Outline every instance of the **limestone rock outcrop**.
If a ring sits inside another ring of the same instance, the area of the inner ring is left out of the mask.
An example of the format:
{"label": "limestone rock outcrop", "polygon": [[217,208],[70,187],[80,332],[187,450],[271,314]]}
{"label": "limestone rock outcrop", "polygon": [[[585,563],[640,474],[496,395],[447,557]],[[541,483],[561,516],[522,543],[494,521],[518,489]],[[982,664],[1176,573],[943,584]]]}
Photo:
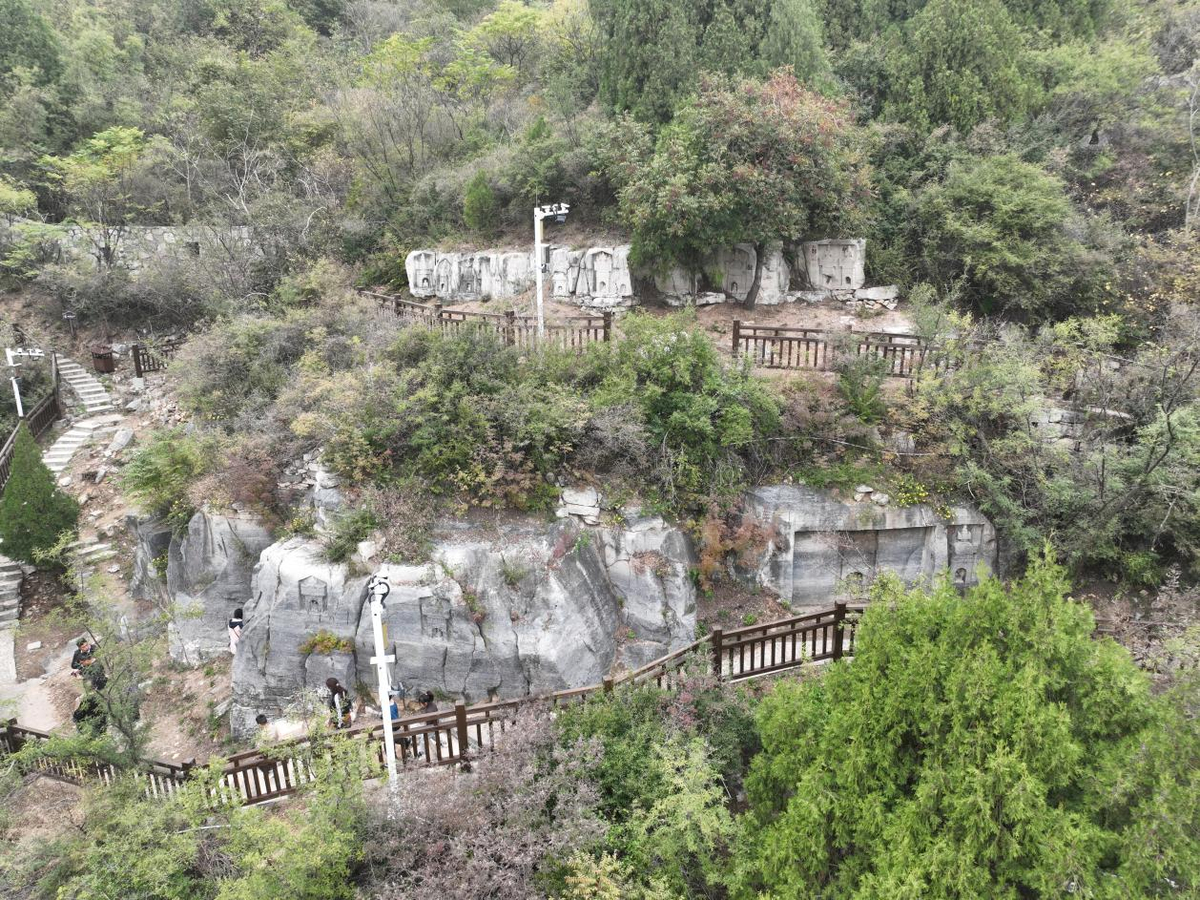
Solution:
{"label": "limestone rock outcrop", "polygon": [[166,588],[174,604],[174,614],[168,628],[170,651],[173,659],[192,664],[228,652],[227,621],[234,610],[249,606],[252,575],[262,552],[273,542],[269,531],[253,518],[227,516],[201,511],[192,516],[185,534],[171,538],[167,552]]}
{"label": "limestone rock outcrop", "polygon": [[866,486],[857,493],[859,502],[840,500],[828,492],[802,486],[774,485],[755,488],[747,494],[747,508],[754,517],[771,526],[775,536],[758,566],[746,579],[771,590],[800,610],[828,606],[832,600],[859,598],[878,574],[886,571],[896,574],[907,584],[926,583],[942,571],[949,571],[955,584],[966,587],[977,583],[979,574],[997,570],[997,535],[989,520],[968,507],[952,506],[948,520],[928,505],[893,506]]}
{"label": "limestone rock outcrop", "polygon": [[[386,610],[388,633],[396,658],[391,677],[412,692],[427,689],[473,702],[597,683],[616,666],[634,667],[694,640],[696,596],[688,573],[695,560],[687,536],[656,517],[631,516],[622,527],[585,529],[569,518],[548,526],[534,518],[504,526],[503,534],[483,537],[453,527],[442,534],[427,565],[381,565],[391,584]],[[316,543],[295,537],[267,548],[254,574],[251,601],[246,604],[247,623],[233,670],[232,728],[236,735],[249,735],[258,712],[277,717],[303,692],[320,688],[330,673],[347,685],[370,678],[368,662],[374,651],[369,609],[365,601],[366,575],[352,575],[346,567],[325,562]],[[323,630],[346,642],[353,650],[315,657],[299,652],[305,641]]]}
{"label": "limestone rock outcrop", "polygon": [[[755,245],[745,243],[713,250],[694,272],[677,266],[660,273],[635,271],[629,266],[629,245],[602,246],[578,250],[560,246],[545,247],[543,286],[547,296],[588,309],[602,310],[632,306],[639,302],[640,287],[654,286],[652,292],[672,306],[698,305],[745,300],[753,282],[758,260]],[[864,288],[865,239],[804,242],[793,246],[787,254],[781,241],[767,246],[757,303],[767,305],[836,297],[872,305],[887,303],[894,309],[895,288]],[[418,298],[436,298],[444,302],[496,299],[517,296],[533,288],[537,276],[532,252],[493,250],[474,252],[446,252],[420,248],[406,257],[406,272],[411,293]],[[788,258],[795,260],[795,272]]]}

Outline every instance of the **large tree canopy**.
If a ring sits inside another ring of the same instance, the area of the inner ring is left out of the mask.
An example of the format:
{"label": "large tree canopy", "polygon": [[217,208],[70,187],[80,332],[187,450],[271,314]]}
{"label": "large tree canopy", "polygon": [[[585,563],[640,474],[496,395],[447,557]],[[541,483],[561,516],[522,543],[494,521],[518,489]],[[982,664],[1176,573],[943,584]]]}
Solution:
{"label": "large tree canopy", "polygon": [[623,184],[619,192],[620,207],[632,233],[632,259],[662,269],[678,262],[694,266],[713,248],[749,241],[757,246],[759,267],[746,305],[753,306],[760,280],[765,246],[773,241],[832,234],[866,190],[856,131],[843,106],[801,86],[787,69],[775,72],[765,83],[749,79],[737,82],[715,77],[705,80],[696,99],[681,109],[673,122],[662,131],[652,154],[645,128],[626,122],[632,133],[615,148],[614,175]]}
{"label": "large tree canopy", "polygon": [[865,613],[852,662],[831,665],[819,678],[779,685],[761,707],[759,722],[764,751],[754,762],[747,787],[751,804],[736,897],[914,898],[1138,897],[1191,895],[1200,869],[1200,734],[1196,720],[1169,699],[1152,699],[1148,681],[1121,646],[1094,638],[1091,609],[1066,597],[1067,583],[1060,568],[1042,561],[1010,589],[993,579],[961,596],[948,582],[929,593],[888,586]]}
{"label": "large tree canopy", "polygon": [[1079,238],[1084,226],[1074,212],[1062,181],[1040,168],[1008,154],[953,162],[944,181],[927,186],[917,198],[914,220],[918,245],[914,249],[929,280],[948,287],[957,283],[963,299],[979,310],[1042,317],[1054,312],[1060,316],[1083,312],[1093,306],[1109,265],[1087,249]]}

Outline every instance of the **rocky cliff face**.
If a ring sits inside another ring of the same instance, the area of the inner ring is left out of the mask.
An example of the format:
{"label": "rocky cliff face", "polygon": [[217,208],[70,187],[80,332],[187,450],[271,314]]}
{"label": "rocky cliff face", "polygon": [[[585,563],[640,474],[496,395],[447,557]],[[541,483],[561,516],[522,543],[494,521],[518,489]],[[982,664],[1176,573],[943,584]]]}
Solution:
{"label": "rocky cliff face", "polygon": [[251,579],[260,554],[273,542],[268,530],[252,518],[199,512],[193,516],[184,535],[173,535],[166,524],[157,519],[130,517],[127,523],[136,537],[134,571],[130,589],[132,597],[174,603],[174,613],[168,629],[171,658],[190,665],[228,652],[227,620],[236,608],[245,607],[250,597]]}
{"label": "rocky cliff face", "polygon": [[[412,692],[426,689],[472,702],[597,683],[616,666],[635,666],[693,641],[695,625],[695,595],[688,572],[695,561],[687,537],[658,518],[632,517],[623,527],[584,529],[568,518],[548,526],[532,518],[505,525],[498,536],[480,536],[461,528],[450,529],[436,545],[431,563],[418,566],[383,564],[392,586],[385,613],[390,650],[396,657],[392,677]],[[234,665],[231,722],[235,735],[250,734],[256,714],[279,715],[306,690],[320,688],[331,673],[345,684],[373,680],[368,661],[374,652],[365,588],[367,576],[323,561],[319,546],[300,537],[269,546],[253,575],[252,600],[246,604],[247,625]],[[302,653],[300,647],[320,632],[327,632],[325,652]]]}

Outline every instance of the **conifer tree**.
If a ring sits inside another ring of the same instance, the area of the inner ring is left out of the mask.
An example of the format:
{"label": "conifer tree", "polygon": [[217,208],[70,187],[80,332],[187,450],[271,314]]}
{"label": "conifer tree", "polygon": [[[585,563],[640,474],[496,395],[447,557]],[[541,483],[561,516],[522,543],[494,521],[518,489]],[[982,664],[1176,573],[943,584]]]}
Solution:
{"label": "conifer tree", "polygon": [[75,500],[58,489],[53,475],[42,461],[40,450],[26,426],[22,424],[19,428],[12,457],[10,476],[0,501],[0,553],[10,558],[33,563],[33,550],[51,547],[62,532],[75,528],[79,510]]}

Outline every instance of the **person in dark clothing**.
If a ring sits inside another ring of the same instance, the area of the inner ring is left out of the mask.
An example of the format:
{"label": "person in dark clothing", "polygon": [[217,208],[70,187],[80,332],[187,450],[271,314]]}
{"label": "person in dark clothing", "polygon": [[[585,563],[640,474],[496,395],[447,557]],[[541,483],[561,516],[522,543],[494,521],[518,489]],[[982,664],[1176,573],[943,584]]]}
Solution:
{"label": "person in dark clothing", "polygon": [[74,652],[71,661],[72,674],[77,677],[81,677],[85,671],[95,664],[94,658],[96,647],[87,638],[81,637],[76,642],[77,648]]}
{"label": "person in dark clothing", "polygon": [[108,727],[107,715],[100,697],[93,692],[88,691],[82,697],[73,715],[73,719],[79,734],[91,737],[96,737],[104,734]]}
{"label": "person in dark clothing", "polygon": [[326,685],[329,691],[328,705],[331,713],[330,724],[334,729],[348,729],[351,725],[353,719],[351,714],[353,705],[352,697],[346,688],[340,684],[337,678],[331,677],[326,680]]}
{"label": "person in dark clothing", "polygon": [[231,655],[236,655],[237,646],[244,626],[243,609],[237,608],[227,623],[227,627],[230,644],[230,651]]}
{"label": "person in dark clothing", "polygon": [[420,694],[418,698],[422,705],[419,711],[421,713],[437,713],[438,709],[433,692],[429,691],[425,691]]}

